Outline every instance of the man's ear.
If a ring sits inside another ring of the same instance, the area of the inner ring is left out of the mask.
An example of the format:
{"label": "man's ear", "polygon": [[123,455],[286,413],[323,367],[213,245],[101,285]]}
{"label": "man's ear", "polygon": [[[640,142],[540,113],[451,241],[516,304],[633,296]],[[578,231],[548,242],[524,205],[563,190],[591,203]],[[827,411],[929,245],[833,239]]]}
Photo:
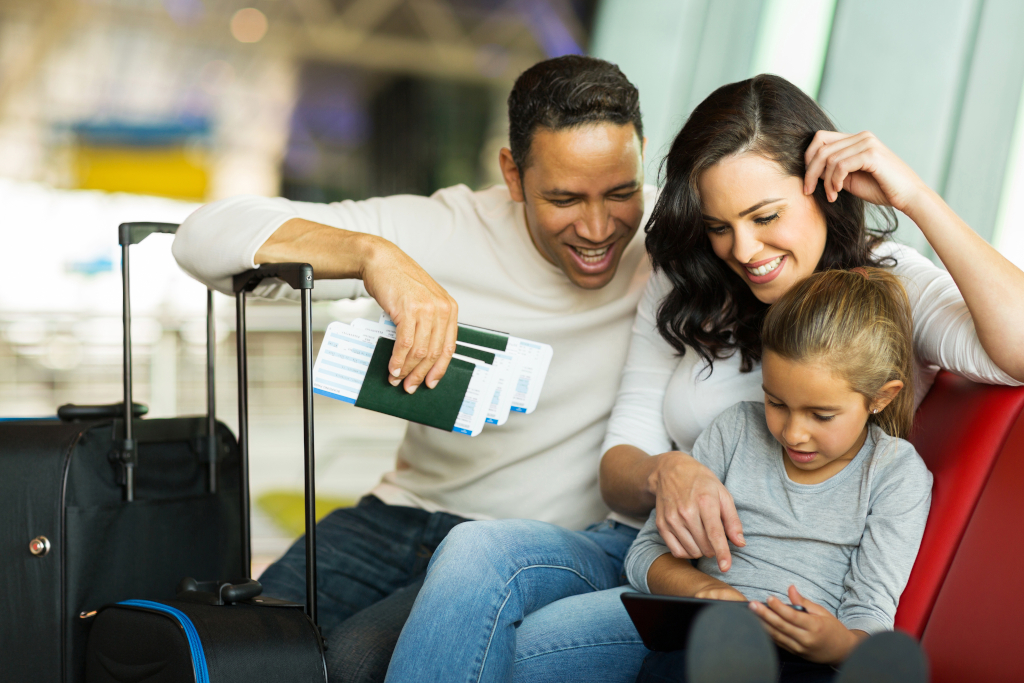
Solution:
{"label": "man's ear", "polygon": [[891,380],[882,386],[874,400],[870,402],[869,409],[875,412],[880,412],[894,399],[904,387],[904,383],[899,380]]}
{"label": "man's ear", "polygon": [[499,153],[499,164],[503,178],[513,200],[517,202],[525,202],[520,171],[512,156],[510,148],[502,148]]}

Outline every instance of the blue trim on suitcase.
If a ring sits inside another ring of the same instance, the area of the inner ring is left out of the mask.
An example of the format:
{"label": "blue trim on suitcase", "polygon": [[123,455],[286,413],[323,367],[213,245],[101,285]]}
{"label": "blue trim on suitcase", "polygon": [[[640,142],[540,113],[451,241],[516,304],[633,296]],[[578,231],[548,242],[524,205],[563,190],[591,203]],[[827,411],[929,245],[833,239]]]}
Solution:
{"label": "blue trim on suitcase", "polygon": [[119,604],[149,609],[165,613],[177,619],[181,625],[186,635],[190,649],[194,669],[196,677],[196,683],[210,683],[209,675],[205,659],[205,655],[199,635],[193,623],[185,613],[173,607],[157,602],[146,600],[132,599],[120,602]]}

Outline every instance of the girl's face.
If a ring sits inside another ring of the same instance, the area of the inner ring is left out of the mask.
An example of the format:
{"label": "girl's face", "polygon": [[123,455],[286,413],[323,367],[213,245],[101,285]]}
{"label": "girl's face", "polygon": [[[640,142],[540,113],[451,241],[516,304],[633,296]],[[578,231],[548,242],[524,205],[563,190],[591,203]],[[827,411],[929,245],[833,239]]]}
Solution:
{"label": "girl's face", "polygon": [[806,484],[824,481],[843,469],[856,455],[865,442],[870,408],[882,409],[890,400],[877,400],[870,406],[863,395],[852,390],[846,380],[838,376],[829,368],[814,361],[793,361],[782,357],[771,351],[765,351],[762,361],[763,388],[765,393],[765,414],[769,430],[785,451],[785,466],[791,480]]}
{"label": "girl's face", "polygon": [[813,196],[803,194],[803,178],[788,175],[774,162],[753,154],[744,154],[723,159],[701,175],[698,184],[706,228],[714,253],[742,278],[759,300],[768,304],[774,303],[794,284],[814,272],[822,256],[826,239],[826,222]]}

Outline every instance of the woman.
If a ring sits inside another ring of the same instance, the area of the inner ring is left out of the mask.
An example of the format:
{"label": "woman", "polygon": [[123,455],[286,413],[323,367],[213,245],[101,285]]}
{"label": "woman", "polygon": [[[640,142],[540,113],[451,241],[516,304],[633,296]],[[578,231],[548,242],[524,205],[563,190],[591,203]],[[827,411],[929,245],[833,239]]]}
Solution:
{"label": "woman", "polygon": [[[647,228],[647,245],[656,269],[639,307],[631,346],[601,461],[601,487],[617,536],[635,532],[656,505],[658,530],[676,557],[716,556],[723,572],[731,565],[726,537],[743,546],[742,530],[730,496],[714,474],[687,455],[699,433],[720,413],[741,400],[762,400],[759,328],[766,308],[801,279],[817,270],[871,266],[890,267],[907,289],[914,317],[919,402],[940,366],[979,382],[1014,384],[1024,381],[1024,274],[979,237],[897,157],[870,133],[839,134],[818,105],[785,79],[764,75],[718,89],[694,110],[665,159],[666,182]],[[646,652],[620,604],[621,544],[602,543],[608,532],[572,532],[539,523],[518,520],[460,525],[439,549],[389,668],[389,680],[633,680]],[[917,253],[887,240],[893,224],[890,206],[905,212],[919,227],[948,270],[948,274]],[[531,535],[562,535],[562,553],[531,554]],[[867,229],[864,202],[885,208],[886,227]]]}

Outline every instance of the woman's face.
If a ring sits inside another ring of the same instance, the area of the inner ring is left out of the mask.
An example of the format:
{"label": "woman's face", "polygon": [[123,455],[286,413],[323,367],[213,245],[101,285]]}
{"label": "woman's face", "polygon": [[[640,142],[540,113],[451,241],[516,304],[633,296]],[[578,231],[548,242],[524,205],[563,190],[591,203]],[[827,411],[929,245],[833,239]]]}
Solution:
{"label": "woman's face", "polygon": [[701,175],[698,184],[706,228],[714,253],[742,278],[759,300],[767,304],[773,304],[793,285],[814,272],[823,252],[826,239],[825,219],[812,195],[803,194],[803,178],[786,174],[777,163],[753,154],[744,154],[723,159]]}

